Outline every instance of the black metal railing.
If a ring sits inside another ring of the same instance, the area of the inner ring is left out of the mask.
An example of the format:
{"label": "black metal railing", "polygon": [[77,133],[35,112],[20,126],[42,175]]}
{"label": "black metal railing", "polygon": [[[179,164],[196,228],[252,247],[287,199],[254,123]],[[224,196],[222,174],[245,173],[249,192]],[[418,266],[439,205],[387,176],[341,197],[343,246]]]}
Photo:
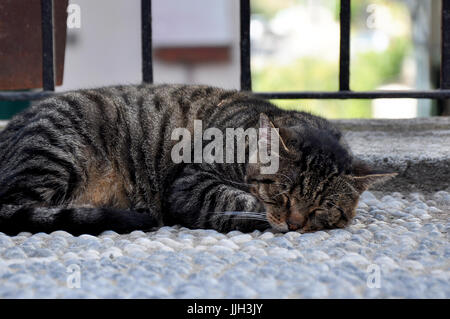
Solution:
{"label": "black metal railing", "polygon": [[[407,98],[444,100],[450,98],[450,0],[442,0],[441,49],[440,88],[435,90],[371,91],[352,91],[349,84],[350,80],[350,23],[351,17],[350,0],[340,0],[340,44],[339,67],[339,91],[260,92],[253,92],[258,96],[271,99],[367,99],[390,98]],[[42,16],[42,35],[43,91],[25,92],[0,92],[0,100],[34,100],[53,94],[55,85],[54,76],[54,41],[53,18],[53,0],[41,0]],[[240,80],[241,90],[252,91],[251,79],[250,48],[250,0],[240,0],[240,37],[241,69]],[[152,25],[151,0],[141,0],[141,13],[142,53],[142,74],[143,82],[153,83],[152,42]]]}
{"label": "black metal railing", "polygon": [[[253,92],[258,96],[270,99],[367,99],[390,98],[402,98],[433,99],[442,100],[450,98],[450,0],[442,0],[441,50],[441,72],[440,89],[432,90],[403,90],[389,91],[385,90],[367,91],[352,91],[349,84],[350,80],[350,21],[351,19],[350,0],[340,0],[340,44],[339,67],[339,91],[311,91],[289,92]],[[241,38],[241,89],[251,91],[251,84],[250,77],[251,73],[250,64],[250,23],[249,19],[250,15],[250,0],[241,0],[240,6],[241,24],[240,34]]]}
{"label": "black metal railing", "polygon": [[153,75],[152,52],[152,27],[151,0],[141,0],[141,20],[142,48],[142,70],[143,82],[149,83],[153,83]]}

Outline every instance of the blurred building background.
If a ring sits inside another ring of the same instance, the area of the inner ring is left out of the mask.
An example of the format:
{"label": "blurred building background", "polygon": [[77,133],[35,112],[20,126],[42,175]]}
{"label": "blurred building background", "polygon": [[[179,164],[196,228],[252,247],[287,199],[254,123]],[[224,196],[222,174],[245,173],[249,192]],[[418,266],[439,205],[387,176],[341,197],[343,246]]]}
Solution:
{"label": "blurred building background", "polygon": [[[338,89],[339,23],[339,0],[251,0],[252,14],[251,22],[252,78],[254,91],[332,91]],[[438,87],[440,55],[440,0],[352,0],[351,57],[351,90],[400,89],[429,89]],[[198,83],[239,89],[240,64],[239,51],[239,0],[153,0],[154,83]],[[81,28],[68,28],[63,84],[57,91],[117,84],[141,83],[141,41],[140,0],[69,0],[81,8]],[[305,110],[331,118],[373,117],[386,118],[403,118],[434,115],[436,101],[408,99],[381,99],[377,100],[274,100],[282,108]]]}
{"label": "blurred building background", "polygon": [[[239,88],[239,1],[219,0],[152,0],[154,64],[154,83],[204,83],[229,88]],[[68,29],[64,83],[58,90],[63,91],[76,88],[91,87],[114,84],[141,83],[141,41],[140,0],[70,0],[80,6],[82,21],[81,28]]]}

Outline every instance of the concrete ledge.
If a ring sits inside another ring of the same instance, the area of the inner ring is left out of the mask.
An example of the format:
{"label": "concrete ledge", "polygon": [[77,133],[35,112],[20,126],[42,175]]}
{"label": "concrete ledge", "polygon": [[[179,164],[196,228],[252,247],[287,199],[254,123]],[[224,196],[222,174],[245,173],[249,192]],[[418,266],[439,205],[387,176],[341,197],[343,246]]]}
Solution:
{"label": "concrete ledge", "polygon": [[415,130],[425,131],[432,130],[450,130],[450,117],[428,117],[426,118],[400,119],[352,119],[330,120],[334,123],[341,129],[345,131],[382,131],[387,132],[391,131],[396,132],[411,132]]}
{"label": "concrete ledge", "polygon": [[397,177],[383,185],[377,186],[374,190],[391,192],[395,191],[404,192],[423,192],[427,193],[450,189],[450,117],[432,117],[426,118],[391,120],[363,120],[359,119],[351,120],[337,120],[333,121],[342,131],[355,156],[367,162],[374,167],[400,173]]}

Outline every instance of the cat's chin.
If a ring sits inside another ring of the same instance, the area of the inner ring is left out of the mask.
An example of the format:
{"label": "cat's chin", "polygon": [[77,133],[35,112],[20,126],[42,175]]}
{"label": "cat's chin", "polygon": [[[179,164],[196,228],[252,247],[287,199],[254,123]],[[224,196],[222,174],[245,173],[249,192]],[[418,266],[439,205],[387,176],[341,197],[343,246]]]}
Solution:
{"label": "cat's chin", "polygon": [[274,224],[269,221],[270,227],[271,225],[271,230],[275,232],[282,233],[286,233],[290,231],[288,228],[287,224]]}

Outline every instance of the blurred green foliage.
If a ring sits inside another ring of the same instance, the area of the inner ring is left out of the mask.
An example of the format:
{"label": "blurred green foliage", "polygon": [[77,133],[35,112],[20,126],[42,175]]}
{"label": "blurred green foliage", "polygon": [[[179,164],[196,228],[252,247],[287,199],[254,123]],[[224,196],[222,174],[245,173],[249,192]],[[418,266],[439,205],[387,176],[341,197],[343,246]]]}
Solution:
{"label": "blurred green foliage", "polygon": [[[338,61],[329,62],[317,57],[303,57],[288,65],[279,65],[274,61],[259,69],[253,68],[252,73],[253,91],[338,91],[338,80],[339,76]],[[412,46],[411,39],[407,37],[392,38],[386,50],[382,52],[375,51],[359,52],[352,55],[350,70],[351,76],[350,86],[353,91],[373,90],[383,84],[395,82],[399,79],[405,57],[411,52]],[[312,113],[330,118],[372,118],[371,105],[371,100],[272,100],[275,104],[284,109],[306,110]],[[384,0],[372,1],[364,0],[362,1],[352,1],[352,38],[358,31],[362,24],[366,21],[367,15],[366,8],[369,3],[388,3]],[[258,5],[252,11],[270,18],[269,12],[273,14],[275,8],[279,9],[288,3],[297,4],[304,1],[284,0],[279,2],[268,0],[254,2]],[[394,11],[405,16],[405,7],[397,1],[392,1],[389,5]],[[339,20],[339,1],[326,1],[327,4],[338,4],[334,9],[337,14],[335,18]],[[332,5],[329,10],[333,10]]]}
{"label": "blurred green foliage", "polygon": [[351,71],[352,75],[350,85],[353,90],[372,90],[383,84],[393,82],[399,80],[404,60],[406,56],[412,48],[411,43],[408,39],[399,37],[392,40],[387,50],[383,52],[378,52],[372,51],[357,54],[351,65]]}
{"label": "blurred green foliage", "polygon": [[[253,91],[319,91],[334,91],[338,89],[338,63],[327,62],[317,58],[309,57],[299,59],[292,65],[283,66],[272,64],[252,73]],[[392,41],[388,49],[384,52],[376,52],[372,51],[358,54],[352,61],[351,68],[351,88],[356,91],[363,90],[373,90],[384,83],[395,80],[399,76],[403,61],[410,47],[410,43],[405,39],[400,38],[396,41]],[[275,104],[286,109],[306,110],[316,114],[325,116],[329,118],[371,118],[371,100],[274,100]]]}

